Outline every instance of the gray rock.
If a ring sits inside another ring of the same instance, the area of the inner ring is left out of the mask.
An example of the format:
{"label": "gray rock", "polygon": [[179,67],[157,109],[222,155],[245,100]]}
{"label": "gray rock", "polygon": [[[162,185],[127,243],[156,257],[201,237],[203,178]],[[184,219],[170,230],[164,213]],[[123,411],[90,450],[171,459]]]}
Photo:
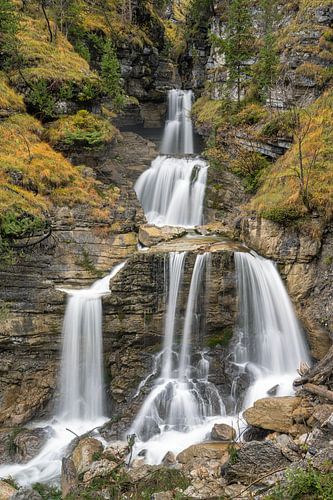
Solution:
{"label": "gray rock", "polygon": [[221,476],[229,483],[241,482],[245,484],[249,484],[254,480],[262,475],[274,470],[289,465],[290,461],[284,457],[279,448],[269,441],[262,442],[252,441],[252,442],[244,444],[236,453],[232,460],[230,460],[221,467]]}
{"label": "gray rock", "polygon": [[10,500],[41,500],[42,496],[36,491],[32,489],[26,488],[21,488],[12,496]]}

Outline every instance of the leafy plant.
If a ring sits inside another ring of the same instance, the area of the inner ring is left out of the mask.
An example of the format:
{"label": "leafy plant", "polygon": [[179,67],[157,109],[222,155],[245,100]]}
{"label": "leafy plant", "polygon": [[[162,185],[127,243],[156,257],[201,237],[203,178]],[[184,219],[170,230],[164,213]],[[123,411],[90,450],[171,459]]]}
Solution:
{"label": "leafy plant", "polygon": [[328,472],[324,474],[309,466],[307,469],[298,468],[290,469],[286,472],[286,479],[275,486],[270,494],[264,498],[267,500],[302,500],[307,498],[313,500],[331,500],[333,497],[333,472]]}
{"label": "leafy plant", "polygon": [[111,97],[118,108],[122,106],[124,102],[124,95],[120,80],[121,73],[120,72],[120,64],[114,47],[110,40],[107,40],[104,45],[104,49],[102,58],[101,63],[101,75],[104,92]]}

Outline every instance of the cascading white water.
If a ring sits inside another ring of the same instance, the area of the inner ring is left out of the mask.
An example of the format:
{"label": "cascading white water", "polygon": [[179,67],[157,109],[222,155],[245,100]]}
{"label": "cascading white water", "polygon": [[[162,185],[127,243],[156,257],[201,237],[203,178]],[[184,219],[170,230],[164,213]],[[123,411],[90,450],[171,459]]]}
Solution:
{"label": "cascading white water", "polygon": [[60,289],[69,295],[63,326],[63,344],[61,366],[60,389],[60,405],[58,415],[52,421],[38,424],[50,428],[52,436],[38,455],[26,464],[15,464],[0,467],[0,477],[13,477],[23,486],[39,482],[52,482],[58,479],[61,471],[61,460],[64,455],[66,447],[73,440],[73,435],[67,428],[78,434],[82,434],[104,423],[107,419],[104,415],[103,359],[102,354],[102,297],[110,293],[110,280],[124,267],[125,263],[121,263],[113,268],[110,274],[94,283],[90,288],[78,290]]}
{"label": "cascading white water", "polygon": [[100,418],[104,415],[104,392],[103,369],[102,338],[102,307],[101,298],[110,293],[109,282],[122,268],[126,264],[122,263],[113,269],[109,275],[94,283],[89,289],[77,290],[70,290],[62,289],[69,295],[63,326],[63,342],[61,366],[60,401],[59,417],[63,420],[74,420],[91,421]]}
{"label": "cascading white water", "polygon": [[202,224],[202,217],[208,166],[203,159],[191,157],[174,157],[174,155],[184,155],[193,154],[193,133],[191,117],[192,91],[172,90],[169,94],[169,118],[166,124],[161,152],[167,156],[158,156],[152,163],[151,167],[141,175],[135,186],[135,190],[145,213],[148,223],[160,226],[168,225],[172,226],[191,227]]}
{"label": "cascading white water", "polygon": [[235,361],[242,370],[246,370],[252,375],[252,383],[247,393],[243,404],[244,408],[251,406],[255,400],[268,395],[267,391],[276,386],[276,395],[287,395],[292,393],[292,383],[297,375],[296,371],[302,361],[310,363],[308,350],[305,339],[294,312],[292,304],[279,274],[273,262],[263,258],[254,253],[236,252],[235,258],[239,305],[238,336],[238,342],[235,347],[234,357]]}
{"label": "cascading white water", "polygon": [[169,91],[168,98],[168,119],[166,123],[161,149],[161,153],[165,155],[180,155],[193,154],[194,150],[193,143],[193,129],[191,117],[191,113],[193,98],[193,93],[189,90],[187,91],[175,89]]}
{"label": "cascading white water", "polygon": [[138,180],[135,186],[135,190],[143,208],[148,222],[158,226],[163,226],[167,225],[172,226],[193,227],[202,223],[202,216],[207,176],[208,165],[201,159],[177,158],[159,156],[152,163],[151,168],[144,172]]}
{"label": "cascading white water", "polygon": [[[177,311],[177,305],[179,297],[185,260],[185,253],[169,253],[169,290],[165,324],[163,352],[158,355],[158,360],[162,360],[161,374],[142,406],[132,425],[130,432],[135,434],[140,439],[135,448],[137,454],[143,447],[146,451],[146,461],[153,463],[157,463],[162,459],[165,452],[169,450],[176,451],[181,449],[184,442],[203,437],[207,432],[207,422],[214,416],[220,417],[225,414],[225,409],[217,388],[208,380],[209,362],[203,352],[196,363],[191,363],[191,335],[194,328],[194,321],[199,312],[199,296],[204,275],[210,255],[206,253],[197,256],[193,270],[180,346],[175,343]],[[156,362],[153,369],[156,375]]]}

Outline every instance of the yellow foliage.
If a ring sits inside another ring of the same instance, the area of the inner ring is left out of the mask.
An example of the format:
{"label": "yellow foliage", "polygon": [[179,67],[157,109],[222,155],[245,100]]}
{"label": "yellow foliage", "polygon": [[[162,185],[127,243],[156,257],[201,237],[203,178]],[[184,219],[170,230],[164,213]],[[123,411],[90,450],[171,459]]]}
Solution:
{"label": "yellow foliage", "polygon": [[0,72],[0,115],[2,114],[2,110],[8,111],[25,112],[25,107],[22,96],[15,92],[9,85],[6,77],[3,72]]}
{"label": "yellow foliage", "polygon": [[[41,19],[35,19],[24,16],[21,22],[21,28],[18,33],[18,37],[20,42],[19,51],[25,62],[25,67],[23,71],[25,78],[34,80],[41,79],[64,82],[66,81],[79,83],[83,80],[89,78],[97,78],[96,74],[90,70],[88,63],[79,54],[75,52],[72,46],[64,35],[58,30],[56,40],[51,43],[45,22]],[[14,78],[19,79],[19,74],[17,73]]]}
{"label": "yellow foliage", "polygon": [[[331,218],[333,214],[333,90],[331,89],[315,102],[303,115],[303,129],[304,139],[302,143],[302,150],[305,174],[308,180],[309,201],[313,208],[327,218]],[[291,149],[266,172],[262,186],[250,203],[250,208],[263,212],[279,207],[298,207],[300,212],[306,212],[301,196],[299,176],[299,150],[296,141]]]}
{"label": "yellow foliage", "polygon": [[80,169],[74,166],[59,153],[55,152],[50,145],[41,140],[43,129],[39,121],[26,114],[18,114],[10,117],[0,123],[0,219],[8,210],[19,215],[25,213],[43,217],[53,204],[73,206],[81,203],[88,208],[98,208],[105,211],[117,198],[117,193],[110,190],[100,194],[99,183],[93,179],[82,177]]}

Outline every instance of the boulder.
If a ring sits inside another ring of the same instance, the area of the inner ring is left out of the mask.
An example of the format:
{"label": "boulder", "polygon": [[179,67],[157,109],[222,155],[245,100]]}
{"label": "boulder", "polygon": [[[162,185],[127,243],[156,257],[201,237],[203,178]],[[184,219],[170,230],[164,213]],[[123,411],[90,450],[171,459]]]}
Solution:
{"label": "boulder", "polygon": [[179,463],[183,464],[187,464],[193,462],[205,462],[208,460],[217,460],[228,459],[228,452],[229,444],[225,443],[212,442],[208,442],[190,446],[177,455],[176,459]]}
{"label": "boulder", "polygon": [[114,441],[107,446],[102,454],[102,458],[113,461],[118,462],[123,462],[126,458],[129,452],[129,448],[127,442],[123,441]]}
{"label": "boulder", "polygon": [[174,453],[170,452],[167,452],[162,461],[162,465],[167,466],[168,466],[172,465],[176,463],[176,458],[174,454]]}
{"label": "boulder", "polygon": [[53,432],[51,427],[46,427],[44,428],[26,429],[18,433],[14,439],[14,443],[16,451],[15,458],[16,461],[22,463],[26,463],[37,455],[45,444],[48,439],[52,436]]}
{"label": "boulder", "polygon": [[211,438],[212,440],[221,441],[231,441],[235,440],[236,436],[236,432],[234,428],[226,424],[221,423],[223,424],[215,424],[211,432]]}
{"label": "boulder", "polygon": [[157,227],[153,225],[141,225],[139,231],[139,241],[143,246],[149,247],[157,244],[163,241],[166,242],[185,235],[186,231],[182,228],[172,227],[167,226],[161,227]]}
{"label": "boulder", "polygon": [[284,457],[279,448],[269,441],[260,442],[256,441],[243,444],[241,447],[228,462],[222,465],[221,472],[223,478],[229,483],[241,482],[248,485],[250,483],[260,476],[280,468],[287,466],[291,462],[285,457]]}
{"label": "boulder", "polygon": [[252,425],[252,426],[275,431],[284,433],[288,433],[293,425],[294,424],[293,415],[294,410],[300,405],[301,398],[295,397],[279,397],[275,398],[265,398],[258,400],[254,403],[254,406],[246,410],[243,415],[248,424]]}
{"label": "boulder", "polygon": [[70,494],[74,493],[78,486],[78,476],[73,460],[69,457],[64,457],[62,460],[61,481],[61,485],[62,497],[65,498]]}
{"label": "boulder", "polygon": [[313,467],[314,467],[324,474],[333,472],[333,446],[328,447],[321,450],[313,457],[312,462]]}
{"label": "boulder", "polygon": [[118,467],[118,463],[114,462],[104,459],[102,459],[91,464],[91,465],[88,471],[84,474],[83,479],[84,483],[90,483],[93,479],[102,477],[109,476],[114,469]]}
{"label": "boulder", "polygon": [[17,491],[18,490],[5,481],[1,480],[0,481],[0,500],[9,500]]}
{"label": "boulder", "polygon": [[75,448],[73,452],[71,457],[78,474],[80,474],[87,471],[97,455],[100,455],[103,451],[103,446],[101,442],[94,438],[89,438],[89,437],[80,440],[78,444]]}
{"label": "boulder", "polygon": [[9,499],[12,500],[42,500],[43,497],[36,491],[32,489],[28,488],[21,488]]}

